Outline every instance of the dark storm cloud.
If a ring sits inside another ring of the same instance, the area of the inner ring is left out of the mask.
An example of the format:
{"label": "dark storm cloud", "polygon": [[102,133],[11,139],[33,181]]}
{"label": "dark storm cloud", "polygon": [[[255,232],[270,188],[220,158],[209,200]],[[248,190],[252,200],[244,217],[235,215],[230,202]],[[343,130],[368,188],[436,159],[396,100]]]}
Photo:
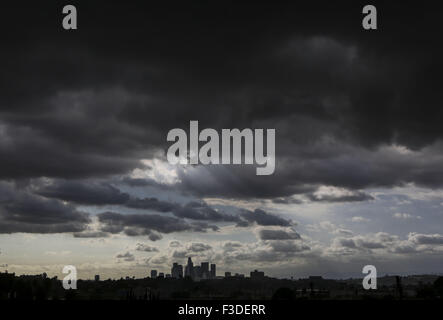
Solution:
{"label": "dark storm cloud", "polygon": [[408,237],[409,241],[410,241],[417,244],[432,245],[443,245],[443,236],[439,234],[428,234],[410,233]]}
{"label": "dark storm cloud", "polygon": [[[47,197],[52,197],[81,204],[102,205],[122,205],[129,208],[144,210],[150,210],[162,213],[171,213],[178,218],[196,220],[193,224],[195,230],[203,231],[208,228],[217,229],[215,226],[210,226],[202,221],[221,222],[235,222],[239,226],[248,226],[253,223],[266,226],[288,226],[293,225],[291,221],[266,212],[258,208],[254,212],[246,210],[241,210],[240,214],[235,215],[229,214],[216,210],[203,201],[192,201],[183,205],[178,203],[165,201],[154,198],[130,198],[128,194],[122,192],[118,189],[110,184],[102,183],[70,181],[57,181],[43,187],[37,187],[37,194]],[[135,235],[139,233],[136,229],[131,228],[127,228],[124,233]]]}
{"label": "dark storm cloud", "polygon": [[0,233],[15,233],[19,232],[36,233],[50,233],[79,232],[85,230],[88,224],[91,222],[87,214],[78,211],[72,205],[66,204],[58,200],[44,198],[16,190],[9,185],[1,183],[0,186]]}
{"label": "dark storm cloud", "polygon": [[[277,198],[286,197],[296,194],[304,194],[312,200],[319,200],[313,195],[318,189],[320,183],[324,185],[341,187],[353,192],[353,195],[338,197],[325,197],[330,201],[361,201],[372,200],[370,195],[365,195],[359,190],[370,187],[385,187],[402,186],[408,183],[415,183],[420,186],[436,188],[440,187],[443,176],[443,169],[439,164],[443,159],[442,146],[439,142],[420,151],[404,150],[396,147],[384,146],[374,150],[370,150],[355,146],[347,146],[339,153],[333,149],[329,155],[318,156],[312,153],[310,157],[300,159],[295,153],[293,160],[282,157],[277,157],[277,170],[273,175],[265,178],[255,175],[246,168],[237,168],[217,166],[198,167],[192,172],[179,172],[180,182],[176,185],[176,189],[202,197],[213,197],[218,196],[232,198]],[[341,145],[337,142],[333,142],[330,146],[323,144],[323,152],[329,148]]]}
{"label": "dark storm cloud", "polygon": [[229,222],[237,222],[241,220],[238,216],[230,215],[223,213],[217,211],[202,201],[198,202],[194,201],[189,202],[184,205],[165,201],[158,200],[157,198],[146,198],[142,199],[132,199],[124,205],[130,208],[145,209],[161,212],[170,212],[179,218],[186,218],[194,220],[199,220],[216,221],[220,222],[224,221]]}
{"label": "dark storm cloud", "polygon": [[294,231],[288,232],[284,230],[263,229],[259,231],[259,236],[261,240],[288,240],[292,239],[292,240],[301,238],[299,234],[298,233]]}
{"label": "dark storm cloud", "polygon": [[[147,209],[162,212],[170,212],[178,218],[195,220],[199,221],[192,224],[196,229],[199,225],[203,230],[209,226],[202,221],[219,222],[236,222],[238,226],[246,227],[253,223],[265,226],[288,226],[293,225],[293,222],[259,209],[252,211],[241,209],[239,215],[228,214],[224,212],[216,210],[203,201],[192,201],[183,205],[159,200],[155,198],[146,198],[142,199],[131,199],[128,203],[124,204],[128,207],[139,209]],[[209,227],[214,229],[214,226]]]}
{"label": "dark storm cloud", "polygon": [[254,211],[246,210],[242,210],[241,217],[245,219],[249,223],[255,223],[261,226],[281,226],[285,227],[292,226],[295,224],[291,221],[278,216],[268,213],[261,209],[255,209]]}
{"label": "dark storm cloud", "polygon": [[[163,188],[167,188],[171,186],[169,186],[159,183],[150,178],[137,178],[125,177],[117,181],[125,185],[127,185],[133,187],[140,187],[153,186],[161,189],[163,186]],[[145,166],[148,167],[150,166]]]}
{"label": "dark storm cloud", "polygon": [[110,184],[105,182],[83,181],[76,181],[56,180],[48,184],[42,186],[37,183],[30,189],[37,194],[49,198],[54,198],[79,204],[92,205],[123,205],[129,208],[151,210],[163,213],[170,212],[179,218],[186,218],[196,220],[202,220],[223,222],[241,222],[240,217],[219,212],[211,207],[203,201],[192,201],[182,205],[177,203],[160,200],[156,198],[132,198],[126,193],[122,192],[117,188]]}
{"label": "dark storm cloud", "polygon": [[85,231],[81,232],[77,232],[73,233],[73,236],[76,238],[105,238],[110,236],[110,234],[105,232],[95,231]]}
{"label": "dark storm cloud", "polygon": [[[14,219],[17,219],[17,212],[41,212],[47,210],[41,218],[38,214],[32,217],[38,220],[40,224],[50,224],[54,221],[45,219],[51,213],[54,218],[75,220],[77,212],[72,204],[64,204],[57,199],[79,204],[100,205],[117,205],[140,210],[150,210],[162,213],[170,213],[176,217],[154,214],[125,214],[110,212],[99,213],[97,217],[102,226],[100,230],[91,230],[85,226],[91,220],[85,220],[80,229],[64,229],[60,232],[73,231],[76,238],[88,238],[107,237],[112,233],[123,233],[129,236],[146,236],[153,241],[161,239],[163,233],[179,232],[184,231],[205,232],[209,230],[218,231],[219,227],[208,222],[234,222],[240,227],[246,227],[254,224],[270,226],[290,226],[292,222],[257,208],[254,212],[241,209],[239,213],[230,215],[215,209],[203,201],[192,201],[183,205],[178,203],[165,201],[154,198],[130,198],[128,194],[122,192],[112,185],[104,182],[84,181],[72,181],[58,180],[50,181],[44,180],[42,181],[33,181],[27,184],[24,190],[31,191],[39,195],[22,192],[24,198],[19,200],[9,185],[4,184],[4,198],[14,198],[4,207],[14,214]],[[59,205],[49,213],[47,207],[39,208],[43,204]],[[61,211],[60,215],[55,214],[56,209]],[[23,199],[32,201],[28,203],[23,201]],[[193,220],[189,223],[184,219]],[[41,228],[37,230],[34,232],[41,232]],[[71,216],[66,215],[71,212]]]}
{"label": "dark storm cloud", "polygon": [[186,204],[186,205],[174,209],[173,214],[178,217],[191,219],[198,220],[203,220],[223,222],[240,222],[241,218],[237,216],[219,212],[214,209],[208,205],[204,202],[198,202],[194,201]]}
{"label": "dark storm cloud", "polygon": [[161,201],[156,198],[145,198],[141,199],[137,198],[136,199],[132,199],[126,203],[126,206],[130,208],[141,209],[147,209],[156,211],[161,212],[171,212],[179,205],[165,201]]}
{"label": "dark storm cloud", "polygon": [[111,174],[119,172],[124,172],[136,166],[142,167],[138,160],[134,159],[119,157],[107,157],[103,154],[92,154],[75,152],[63,143],[59,144],[53,142],[51,137],[43,137],[36,133],[31,129],[25,129],[17,134],[21,129],[12,127],[8,124],[3,126],[0,144],[0,155],[2,159],[2,165],[0,168],[0,173],[1,177],[9,179],[46,176],[71,178],[74,177],[92,177]]}
{"label": "dark storm cloud", "polygon": [[[366,252],[370,252],[374,249],[388,249],[393,252],[400,253],[408,250],[409,244],[407,245],[399,241],[398,236],[393,235],[383,232],[379,232],[371,235],[361,236],[356,236],[349,238],[335,238],[333,241],[332,246],[336,248],[342,247],[357,250],[362,250]],[[409,240],[411,244],[412,243],[410,238]]]}
{"label": "dark storm cloud", "polygon": [[205,232],[210,229],[210,230],[214,231],[218,231],[219,229],[220,228],[216,225],[201,221],[191,222],[193,229],[193,231],[200,232]]}
{"label": "dark storm cloud", "polygon": [[129,199],[129,195],[121,192],[118,188],[106,183],[96,183],[89,181],[82,182],[80,181],[57,181],[38,190],[36,193],[45,197],[59,199],[80,204],[100,205],[125,204]]}
{"label": "dark storm cloud", "polygon": [[[156,232],[150,231],[151,232],[146,232],[148,236],[149,240],[154,241],[160,240],[162,239],[162,235]],[[125,229],[125,234],[129,236],[130,236],[144,235],[143,231],[141,234],[136,232],[133,232],[132,234],[126,230]]]}
{"label": "dark storm cloud", "polygon": [[239,216],[227,214],[216,210],[203,201],[192,201],[183,205],[176,203],[159,200],[156,198],[151,198],[137,199],[139,198],[130,200],[124,205],[130,208],[154,210],[160,212],[170,212],[178,218],[185,218],[195,220],[218,222],[242,222],[243,220]]}
{"label": "dark storm cloud", "polygon": [[251,167],[225,166],[218,165],[200,166],[191,171],[178,170],[179,182],[175,185],[175,189],[179,191],[201,197],[215,197],[220,196],[230,198],[270,198],[284,196],[289,196],[295,194],[301,194],[314,191],[318,188],[315,186],[292,181],[282,163],[278,163],[279,170],[272,175],[264,177],[255,175],[255,169]]}
{"label": "dark storm cloud", "polygon": [[184,220],[173,217],[164,216],[153,214],[123,214],[112,212],[105,212],[97,215],[103,232],[118,233],[123,232],[129,236],[134,236],[145,235],[150,236],[150,240],[158,240],[160,235],[158,233],[167,233],[188,231],[205,232],[209,229],[214,231],[218,230],[218,227],[201,222],[188,223]]}
{"label": "dark storm cloud", "polygon": [[[125,174],[142,165],[138,160],[152,157],[156,151],[166,149],[166,132],[175,127],[187,128],[189,120],[199,120],[201,127],[224,128],[276,128],[277,163],[275,175],[257,178],[252,168],[212,166],[192,172],[181,172],[175,189],[201,197],[209,196],[235,198],[282,198],[297,194],[311,194],[321,185],[339,186],[354,190],[377,186],[389,187],[411,182],[434,187],[442,186],[441,147],[435,145],[443,136],[439,104],[442,99],[437,76],[441,70],[442,45],[439,39],[441,12],[430,6],[418,15],[414,5],[376,4],[383,15],[382,28],[373,33],[361,30],[361,3],[325,5],[324,10],[318,10],[318,4],[288,4],[242,3],[188,4],[175,8],[147,4],[136,6],[104,2],[99,5],[79,4],[82,24],[77,31],[68,34],[60,26],[60,7],[39,4],[23,13],[21,7],[4,8],[8,13],[2,20],[2,75],[0,81],[0,178],[12,180],[31,177],[91,178]],[[380,147],[395,143],[420,153],[415,157],[401,154],[388,156]],[[218,216],[205,209],[191,209],[173,213],[182,216]],[[100,201],[101,192],[81,201]],[[62,192],[68,198],[70,190],[49,191],[48,196]],[[342,201],[356,201],[357,196]]]}

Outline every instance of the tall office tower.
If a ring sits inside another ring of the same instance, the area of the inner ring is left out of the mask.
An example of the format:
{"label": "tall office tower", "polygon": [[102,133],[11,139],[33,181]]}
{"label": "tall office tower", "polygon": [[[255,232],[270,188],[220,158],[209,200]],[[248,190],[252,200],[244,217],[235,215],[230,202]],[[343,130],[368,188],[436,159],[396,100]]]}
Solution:
{"label": "tall office tower", "polygon": [[207,262],[202,262],[201,265],[201,278],[204,279],[208,279],[209,277],[209,263]]}
{"label": "tall office tower", "polygon": [[188,276],[192,278],[194,277],[194,270],[193,263],[191,257],[188,257],[188,261],[186,266],[185,269],[185,276]]}
{"label": "tall office tower", "polygon": [[193,279],[194,279],[198,280],[202,278],[201,267],[202,266],[195,266],[193,269]]}
{"label": "tall office tower", "polygon": [[151,270],[151,278],[157,278],[157,270]]}
{"label": "tall office tower", "polygon": [[177,275],[178,269],[177,271],[178,267],[178,263],[174,262],[172,267],[171,270],[171,274],[172,278],[178,278],[178,273]]}
{"label": "tall office tower", "polygon": [[171,276],[176,279],[183,278],[183,266],[178,264],[179,263],[173,263],[173,265],[171,271]]}
{"label": "tall office tower", "polygon": [[215,279],[216,277],[216,264],[211,264],[210,267],[211,267],[210,272],[210,278]]}

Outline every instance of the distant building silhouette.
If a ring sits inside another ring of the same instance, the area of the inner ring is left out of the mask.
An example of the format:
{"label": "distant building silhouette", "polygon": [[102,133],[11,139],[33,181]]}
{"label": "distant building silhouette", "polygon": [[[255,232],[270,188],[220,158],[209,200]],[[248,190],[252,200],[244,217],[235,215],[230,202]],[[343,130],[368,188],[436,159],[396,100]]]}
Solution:
{"label": "distant building silhouette", "polygon": [[[207,279],[216,279],[216,264],[211,264],[208,262],[203,262],[199,265],[194,265],[191,257],[188,257],[188,260],[184,270],[184,276],[189,277],[197,281]],[[183,277],[183,266],[175,262],[171,269],[171,274],[173,278],[179,278]]]}
{"label": "distant building silhouette", "polygon": [[193,279],[196,280],[200,280],[202,277],[201,270],[201,266],[194,266],[193,271]]}
{"label": "distant building silhouette", "polygon": [[158,274],[158,278],[164,278],[165,276],[163,272],[161,272]]}
{"label": "distant building silhouette", "polygon": [[215,279],[216,277],[216,264],[211,264],[210,274],[210,278]]}
{"label": "distant building silhouette", "polygon": [[255,270],[250,272],[250,278],[256,280],[263,279],[264,277],[264,272],[261,272],[257,270]]}
{"label": "distant building silhouette", "polygon": [[172,267],[171,270],[171,274],[172,278],[178,279],[183,278],[183,266],[175,262]]}
{"label": "distant building silhouette", "polygon": [[151,270],[151,278],[157,278],[157,270]]}
{"label": "distant building silhouette", "polygon": [[209,267],[209,262],[202,262],[201,265],[200,269],[201,275],[201,279],[208,279],[210,278]]}
{"label": "distant building silhouette", "polygon": [[194,278],[194,268],[193,263],[191,257],[188,257],[188,261],[186,266],[185,269],[185,276],[189,277]]}
{"label": "distant building silhouette", "polygon": [[[328,299],[367,299],[390,300],[437,299],[443,296],[443,276],[432,275],[392,276],[378,278],[380,286],[377,290],[362,293],[358,290],[361,286],[361,278],[336,280],[318,277],[309,277],[297,280],[279,279],[265,276],[263,272],[255,270],[250,274],[252,279],[263,279],[257,280],[245,279],[244,275],[236,273],[233,277],[230,272],[226,272],[226,280],[210,280],[198,285],[192,281],[184,281],[177,279],[173,279],[171,274],[160,273],[159,280],[146,278],[136,279],[130,275],[116,280],[109,279],[105,281],[83,280],[77,290],[63,290],[62,281],[55,277],[50,278],[44,274],[17,276],[13,273],[0,273],[0,300],[26,300],[31,301],[63,299],[67,300],[104,299],[150,300],[169,299],[215,299],[219,298],[240,299],[307,299],[311,300]],[[164,277],[172,279],[163,280]]]}
{"label": "distant building silhouette", "polygon": [[99,275],[95,275],[94,280],[96,281],[100,281],[100,276]]}
{"label": "distant building silhouette", "polygon": [[225,278],[230,278],[231,276],[231,272],[225,272]]}

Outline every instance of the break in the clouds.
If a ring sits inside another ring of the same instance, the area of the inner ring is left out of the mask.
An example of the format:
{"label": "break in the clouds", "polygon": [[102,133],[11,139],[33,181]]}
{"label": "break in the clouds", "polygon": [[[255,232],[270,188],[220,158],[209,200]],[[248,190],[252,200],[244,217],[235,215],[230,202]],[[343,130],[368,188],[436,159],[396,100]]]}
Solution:
{"label": "break in the clouds", "polygon": [[[140,7],[120,5],[80,3],[81,24],[76,32],[64,33],[55,18],[60,10],[41,4],[24,12],[20,6],[3,4],[2,37],[0,92],[0,233],[67,234],[77,242],[101,239],[139,242],[108,256],[123,263],[138,263],[137,254],[156,254],[146,260],[156,265],[170,261],[162,255],[162,246],[151,248],[145,241],[168,244],[174,236],[184,237],[175,257],[210,251],[217,259],[217,245],[199,252],[196,237],[203,237],[208,243],[217,238],[227,242],[225,263],[287,261],[291,259],[330,259],[336,253],[367,257],[380,252],[395,254],[431,254],[440,242],[441,211],[443,178],[443,139],[440,80],[442,48],[439,31],[442,12],[430,7],[417,9],[394,4],[378,4],[384,19],[376,33],[361,30],[361,7],[357,4],[335,4],[320,12],[316,5],[258,3],[253,5],[240,2],[236,4],[188,4],[176,7],[146,4]],[[172,166],[166,162],[167,132],[173,128],[187,128],[190,120],[197,120],[202,128],[274,128],[276,132],[276,167],[273,176],[255,176],[255,167],[234,165]],[[339,261],[328,260],[324,265],[339,265]],[[54,19],[47,19],[48,12],[54,12]]]}

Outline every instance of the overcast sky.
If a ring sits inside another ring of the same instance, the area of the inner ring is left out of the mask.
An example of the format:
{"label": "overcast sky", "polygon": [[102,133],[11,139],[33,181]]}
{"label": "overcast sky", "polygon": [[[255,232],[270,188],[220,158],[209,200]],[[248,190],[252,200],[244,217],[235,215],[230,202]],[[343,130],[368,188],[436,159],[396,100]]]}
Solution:
{"label": "overcast sky", "polygon": [[[217,264],[219,276],[225,271],[247,273],[256,268],[276,277],[302,277],[315,274],[331,277],[360,276],[363,265],[374,264],[380,274],[443,273],[443,141],[441,11],[433,7],[397,1],[377,5],[379,30],[366,32],[361,26],[363,3],[342,4],[311,1],[309,6],[217,1],[207,5],[195,1],[161,7],[135,3],[77,2],[78,30],[68,32],[61,27],[63,5],[57,2],[41,6],[2,7],[0,65],[0,270],[19,273],[60,275],[64,265],[76,265],[80,278],[132,276],[145,277],[151,268],[168,273],[173,262],[185,263],[189,255],[197,263],[208,261]],[[189,120],[198,120],[200,128],[272,128],[276,130],[276,167],[273,175],[257,176],[252,165],[170,165],[166,159],[168,131],[177,127],[189,131]]]}

